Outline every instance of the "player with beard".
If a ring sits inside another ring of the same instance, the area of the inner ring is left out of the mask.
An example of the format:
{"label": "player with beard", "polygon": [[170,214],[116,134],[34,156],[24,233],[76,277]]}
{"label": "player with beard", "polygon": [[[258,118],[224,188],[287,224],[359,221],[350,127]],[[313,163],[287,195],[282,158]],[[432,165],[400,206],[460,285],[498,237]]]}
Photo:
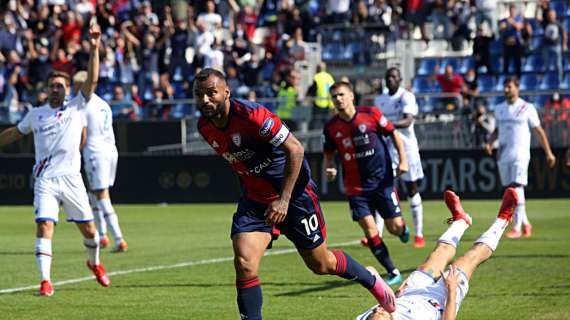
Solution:
{"label": "player with beard", "polygon": [[316,186],[312,180],[308,164],[304,157],[304,148],[278,117],[259,104],[245,100],[232,98],[223,72],[208,68],[199,72],[195,79],[193,91],[201,116],[198,122],[198,131],[216,153],[227,160],[240,179],[242,194],[233,217],[231,236],[234,252],[234,263],[236,275],[237,302],[241,319],[262,319],[262,292],[258,272],[261,259],[265,251],[281,232],[294,244],[307,267],[315,273],[321,275],[335,275],[358,282],[370,291],[380,304],[389,308],[393,301],[385,294],[389,288],[378,275],[369,271],[341,250],[329,250],[326,243],[326,228],[317,193]]}

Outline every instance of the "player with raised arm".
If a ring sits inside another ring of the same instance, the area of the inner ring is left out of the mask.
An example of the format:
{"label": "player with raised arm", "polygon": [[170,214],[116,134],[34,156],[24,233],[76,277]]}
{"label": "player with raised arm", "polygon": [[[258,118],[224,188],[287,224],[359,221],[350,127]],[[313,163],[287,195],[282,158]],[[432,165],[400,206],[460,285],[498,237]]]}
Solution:
{"label": "player with raised arm", "polygon": [[[106,235],[108,225],[111,230],[115,244],[112,252],[124,252],[129,247],[123,237],[118,218],[110,199],[109,188],[113,186],[115,180],[118,157],[112,123],[112,111],[108,103],[93,93],[86,109],[86,126],[82,143],[83,161],[88,181],[89,196],[100,240],[100,245],[103,249],[108,246],[110,242]],[[73,76],[74,95],[76,95],[87,78],[87,72],[80,71]]]}
{"label": "player with raised arm", "polygon": [[308,268],[318,275],[329,274],[356,281],[369,290],[382,305],[390,304],[385,293],[388,287],[377,275],[373,274],[341,250],[328,250],[326,243],[326,229],[315,185],[311,178],[310,170],[304,155],[304,148],[279,118],[262,106],[246,100],[232,98],[223,73],[215,69],[205,68],[196,75],[193,90],[197,105],[201,115],[198,124],[198,131],[216,153],[227,160],[240,179],[242,194],[233,218],[231,236],[234,252],[234,263],[236,274],[237,302],[241,319],[262,319],[262,291],[258,273],[259,265],[265,251],[279,233],[285,234],[294,244]]}
{"label": "player with raised arm", "polygon": [[334,159],[335,152],[338,151],[343,170],[343,180],[352,213],[352,220],[358,222],[367,240],[370,249],[375,257],[388,272],[388,284],[392,285],[400,283],[402,279],[399,271],[394,265],[389,255],[388,249],[380,235],[373,214],[378,211],[390,233],[399,236],[401,241],[405,243],[409,240],[409,232],[402,217],[398,199],[394,185],[394,173],[392,169],[392,162],[386,140],[392,138],[396,146],[399,164],[397,168],[398,174],[406,172],[407,168],[406,154],[400,136],[395,130],[393,125],[376,107],[355,107],[354,102],[354,94],[351,85],[346,82],[337,82],[330,88],[333,104],[338,114],[326,123],[324,130],[324,162],[327,178],[332,181],[337,175],[336,165]]}
{"label": "player with raised arm", "polygon": [[[490,258],[497,247],[500,239],[511,219],[518,201],[517,192],[512,188],[507,188],[504,193],[502,202],[497,217],[488,230],[481,235],[464,255],[456,259],[449,267],[447,271],[443,271],[455,256],[461,238],[466,230],[472,223],[472,219],[462,208],[459,197],[453,191],[446,191],[444,195],[445,202],[452,215],[448,221],[449,225],[448,230],[441,235],[435,248],[424,263],[406,279],[396,294],[395,304],[387,308],[375,306],[364,313],[356,317],[356,320],[452,320],[456,319],[459,308],[469,289],[469,281],[477,267]],[[393,291],[388,293],[394,295]]]}
{"label": "player with raised arm", "polygon": [[110,286],[110,281],[100,261],[98,236],[87,194],[80,172],[81,160],[80,149],[81,135],[85,120],[85,108],[96,87],[99,71],[99,49],[101,32],[97,23],[92,23],[89,30],[90,50],[87,78],[78,95],[68,101],[64,100],[69,92],[69,77],[66,73],[54,72],[48,77],[48,104],[32,109],[17,126],[4,130],[0,135],[0,147],[12,143],[20,139],[26,134],[33,133],[36,162],[33,169],[35,219],[37,226],[35,249],[36,260],[41,276],[41,281],[39,295],[50,296],[55,293],[51,281],[52,242],[55,225],[58,221],[59,206],[62,205],[67,215],[67,221],[75,222],[84,238],[83,242],[88,255],[87,266],[95,274],[97,282],[106,287]]}
{"label": "player with raised arm", "polygon": [[502,185],[506,187],[513,187],[517,192],[519,201],[517,206],[512,230],[505,236],[509,238],[531,237],[532,227],[526,214],[524,188],[527,184],[528,165],[530,161],[531,129],[536,133],[538,139],[546,154],[546,163],[549,168],[553,168],[556,163],[556,159],[551,149],[546,135],[540,124],[540,120],[534,105],[520,98],[519,79],[511,76],[504,81],[504,93],[506,101],[498,105],[495,110],[495,115],[497,126],[485,147],[487,154],[492,155],[492,146],[498,137],[499,147],[497,154],[497,162]]}
{"label": "player with raised arm", "polygon": [[[387,70],[385,74],[385,82],[389,92],[376,97],[374,103],[394,125],[401,137],[407,158],[409,170],[398,177],[405,182],[410,207],[414,224],[415,238],[414,247],[419,248],[426,246],[423,234],[423,210],[422,199],[418,190],[418,183],[424,176],[418,145],[414,129],[414,117],[418,115],[418,107],[414,94],[407,90],[401,87],[401,74],[398,68],[392,67]],[[398,165],[397,150],[394,143],[390,139],[389,148],[393,161],[392,163],[395,171]]]}

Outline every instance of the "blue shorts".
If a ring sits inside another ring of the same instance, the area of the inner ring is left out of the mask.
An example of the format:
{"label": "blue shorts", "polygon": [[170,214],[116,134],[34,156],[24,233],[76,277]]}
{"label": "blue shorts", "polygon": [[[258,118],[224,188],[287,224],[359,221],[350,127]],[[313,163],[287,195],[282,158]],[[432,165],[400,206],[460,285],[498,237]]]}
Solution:
{"label": "blue shorts", "polygon": [[264,232],[272,234],[274,240],[279,234],[283,233],[289,240],[293,242],[297,249],[313,249],[324,243],[326,236],[326,227],[315,186],[311,181],[305,188],[304,192],[296,198],[291,199],[287,215],[284,222],[274,226],[266,223],[265,211],[268,205],[261,203],[243,197],[239,200],[237,211],[234,215],[231,231],[231,237],[237,234],[247,232]]}
{"label": "blue shorts", "polygon": [[383,219],[389,219],[401,216],[401,212],[398,195],[393,185],[386,187],[379,187],[373,192],[355,196],[349,196],[349,203],[352,214],[353,221],[357,221],[366,216],[374,214],[377,210]]}

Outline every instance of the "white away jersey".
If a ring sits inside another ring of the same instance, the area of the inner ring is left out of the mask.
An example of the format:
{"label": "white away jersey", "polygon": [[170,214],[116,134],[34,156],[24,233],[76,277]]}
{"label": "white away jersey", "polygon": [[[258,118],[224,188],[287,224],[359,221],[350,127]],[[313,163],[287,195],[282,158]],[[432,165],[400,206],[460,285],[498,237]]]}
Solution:
{"label": "white away jersey", "polygon": [[[405,114],[410,114],[413,116],[417,116],[418,112],[418,108],[415,97],[412,93],[400,87],[394,95],[384,94],[375,98],[374,105],[379,108],[390,121],[394,123],[403,118]],[[418,145],[414,129],[414,122],[412,121],[411,125],[407,128],[399,128],[397,129],[400,134],[407,152],[418,152]]]}
{"label": "white away jersey", "polygon": [[540,127],[540,120],[534,105],[519,98],[514,104],[510,105],[505,101],[497,106],[495,112],[495,116],[497,124],[499,144],[498,162],[525,161],[530,160],[531,128]]}
{"label": "white away jersey", "polygon": [[112,111],[108,103],[95,94],[94,93],[87,104],[86,112],[87,142],[85,148],[85,152],[90,153],[104,153],[116,151],[115,140],[112,124]]}
{"label": "white away jersey", "polygon": [[85,123],[85,112],[86,102],[81,92],[75,97],[69,101],[65,101],[63,106],[58,108],[53,108],[48,104],[32,109],[17,126],[18,130],[23,134],[28,134],[33,132],[35,148],[35,156],[36,162],[33,169],[34,177],[57,177],[72,174],[80,174],[81,159],[80,150],[81,133]]}

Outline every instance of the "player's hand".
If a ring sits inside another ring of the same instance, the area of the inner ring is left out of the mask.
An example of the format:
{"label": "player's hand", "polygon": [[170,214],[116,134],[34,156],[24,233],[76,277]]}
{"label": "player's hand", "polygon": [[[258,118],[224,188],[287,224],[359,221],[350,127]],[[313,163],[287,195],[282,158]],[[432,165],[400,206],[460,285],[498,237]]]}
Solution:
{"label": "player's hand", "polygon": [[97,23],[95,19],[92,19],[91,24],[90,22],[89,36],[89,40],[92,47],[97,48],[99,47],[101,36],[101,29],[99,25]]}
{"label": "player's hand", "polygon": [[570,166],[570,148],[569,148],[566,153],[566,166]]}
{"label": "player's hand", "polygon": [[288,211],[289,201],[281,198],[272,202],[267,208],[265,214],[267,224],[275,225],[283,222],[285,219]]}
{"label": "player's hand", "polygon": [[546,162],[549,168],[553,169],[556,163],[556,158],[552,152],[550,152],[550,153],[546,155]]}
{"label": "player's hand", "polygon": [[405,163],[401,163],[398,165],[397,172],[397,176],[399,176],[409,171],[408,163],[406,161]]}
{"label": "player's hand", "polygon": [[488,143],[487,142],[484,146],[485,153],[490,156],[492,156],[493,150],[492,145]]}
{"label": "player's hand", "polygon": [[456,290],[458,286],[460,278],[460,273],[456,266],[450,264],[449,271],[447,275],[447,277],[443,271],[441,275],[443,279],[448,292],[451,292]]}
{"label": "player's hand", "polygon": [[333,181],[336,177],[337,173],[337,169],[335,168],[326,168],[325,172],[328,181]]}

